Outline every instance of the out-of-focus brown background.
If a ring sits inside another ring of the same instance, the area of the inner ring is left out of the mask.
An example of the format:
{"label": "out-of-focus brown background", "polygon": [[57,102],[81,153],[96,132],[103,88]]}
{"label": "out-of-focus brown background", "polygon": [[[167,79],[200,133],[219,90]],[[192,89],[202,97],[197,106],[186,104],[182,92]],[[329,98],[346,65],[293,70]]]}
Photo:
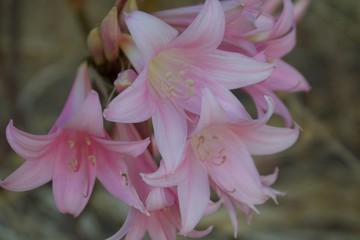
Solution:
{"label": "out-of-focus brown background", "polygon": [[[287,193],[285,197],[280,197],[278,205],[270,201],[259,207],[261,215],[255,215],[250,226],[242,216],[240,220],[238,239],[263,240],[289,239],[294,240],[360,240],[360,50],[360,1],[347,0],[339,1],[334,0],[320,1],[313,0],[304,18],[298,25],[298,45],[285,59],[301,70],[313,88],[310,93],[282,94],[295,119],[304,129],[296,146],[280,154],[256,159],[260,170],[264,174],[270,173],[275,166],[280,166],[279,178],[274,187]],[[31,133],[44,134],[48,131],[62,107],[79,63],[87,56],[84,29],[97,26],[113,4],[113,0],[84,0],[85,8],[78,11],[74,0],[0,0],[0,179],[4,178],[23,162],[9,148],[5,139],[4,129],[10,118],[14,120],[16,126]],[[33,191],[16,193],[0,189],[0,239],[8,240],[63,239],[71,240],[86,239],[104,239],[117,231],[127,210],[105,192],[101,186],[97,186],[91,201],[82,215],[78,219],[58,213],[54,205],[50,185],[46,185]],[[203,228],[212,223],[216,230],[206,239],[233,239],[232,227],[226,213],[223,209],[203,220],[198,228]],[[194,1],[172,1],[148,0],[144,4],[149,9],[165,8]]]}

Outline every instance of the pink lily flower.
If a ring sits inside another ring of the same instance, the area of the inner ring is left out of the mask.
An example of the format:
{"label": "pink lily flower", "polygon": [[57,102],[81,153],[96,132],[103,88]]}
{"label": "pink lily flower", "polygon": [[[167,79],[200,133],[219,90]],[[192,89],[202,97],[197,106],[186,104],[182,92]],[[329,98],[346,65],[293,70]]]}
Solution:
{"label": "pink lily flower", "polygon": [[[177,232],[181,225],[180,214],[176,190],[172,188],[153,187],[146,184],[138,173],[150,173],[155,171],[157,167],[154,160],[147,150],[142,155],[130,160],[132,164],[129,164],[128,172],[133,184],[139,194],[140,199],[145,203],[146,207],[150,214],[147,215],[132,207],[129,210],[126,220],[120,230],[107,240],[115,240],[122,239],[125,235],[125,240],[142,240],[147,231],[151,239],[162,240],[176,240]],[[127,141],[135,141],[141,138],[132,124],[117,124],[116,133],[115,137]],[[212,227],[210,227],[203,231],[193,231],[188,234],[189,237],[200,238],[205,236],[212,231]],[[219,203],[211,204],[210,202],[206,213],[210,213],[214,211],[219,207]]]}
{"label": "pink lily flower", "polygon": [[[162,164],[156,172],[142,175],[145,182],[151,185],[166,187],[177,186],[182,224],[181,233],[185,234],[193,229],[203,214],[210,195],[210,183],[220,192],[223,199],[230,199],[247,212],[251,210],[256,210],[255,205],[262,204],[270,197],[275,199],[279,192],[270,188],[270,180],[265,183],[263,178],[259,175],[251,155],[257,155],[272,154],[284,150],[293,144],[299,136],[299,127],[293,129],[268,126],[266,123],[273,111],[273,105],[268,97],[269,109],[267,114],[261,118],[256,120],[249,119],[236,122],[229,121],[227,114],[210,90],[206,89],[203,96],[201,115],[196,129],[188,141],[182,164],[173,174],[167,174]],[[276,179],[276,173],[271,177],[266,178]],[[227,201],[225,206],[230,206]]]}
{"label": "pink lily flower", "polygon": [[143,212],[147,212],[128,178],[127,167],[123,159],[125,156],[135,157],[143,153],[149,143],[148,139],[134,142],[124,141],[114,141],[109,138],[103,126],[102,110],[97,92],[91,89],[87,66],[83,64],[79,69],[68,99],[60,115],[48,135],[35,135],[24,132],[14,127],[11,120],[6,130],[8,141],[10,145],[26,162],[1,182],[0,186],[6,189],[16,191],[26,191],[42,185],[52,180],[53,192],[56,205],[60,212],[72,214],[76,217],[80,214],[86,205],[92,192],[96,177],[112,195]]}
{"label": "pink lily flower", "polygon": [[133,84],[117,96],[108,106],[104,113],[105,118],[110,121],[127,123],[134,122],[140,122],[152,118],[155,137],[161,154],[165,162],[166,168],[169,173],[173,172],[179,164],[184,150],[188,132],[187,125],[188,113],[200,114],[201,90],[204,86],[211,88],[227,112],[231,108],[234,101],[234,95],[228,90],[242,87],[262,81],[270,75],[273,68],[272,64],[257,61],[237,53],[223,51],[217,49],[223,39],[225,28],[225,16],[221,5],[218,0],[207,0],[204,6],[195,19],[180,36],[178,31],[158,18],[140,11],[136,11],[127,15],[125,21],[132,37],[143,59],[142,64],[136,61],[136,66],[143,66]]}

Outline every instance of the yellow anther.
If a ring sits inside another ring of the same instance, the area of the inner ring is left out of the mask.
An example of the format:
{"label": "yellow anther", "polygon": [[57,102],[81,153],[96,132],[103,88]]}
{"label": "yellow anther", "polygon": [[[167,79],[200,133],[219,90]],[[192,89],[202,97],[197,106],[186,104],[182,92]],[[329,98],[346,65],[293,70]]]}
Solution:
{"label": "yellow anther", "polygon": [[185,75],[185,71],[179,71],[177,74],[178,77],[183,77]]}
{"label": "yellow anther", "polygon": [[75,145],[75,141],[73,140],[68,140],[68,144],[71,149],[73,149]]}
{"label": "yellow anther", "polygon": [[88,159],[92,164],[93,166],[96,162],[96,157],[94,155],[90,155],[89,154]]}
{"label": "yellow anther", "polygon": [[125,173],[120,172],[121,175],[123,179],[125,186],[128,186],[128,175]]}
{"label": "yellow anther", "polygon": [[90,141],[89,137],[85,137],[85,141],[87,145],[91,145],[91,141]]}

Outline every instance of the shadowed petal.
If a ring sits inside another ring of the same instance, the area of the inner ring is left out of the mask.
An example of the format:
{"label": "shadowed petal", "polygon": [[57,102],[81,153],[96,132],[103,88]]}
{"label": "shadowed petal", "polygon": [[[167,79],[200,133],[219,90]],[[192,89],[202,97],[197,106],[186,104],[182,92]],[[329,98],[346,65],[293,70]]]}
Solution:
{"label": "shadowed petal", "polygon": [[[117,240],[121,239],[130,231],[133,226],[137,225],[136,220],[139,213],[138,211],[133,208],[129,208],[129,210],[126,218],[120,230],[112,236],[106,239],[107,240]],[[141,239],[145,233],[144,227],[142,230],[137,232],[142,233],[140,237],[136,238],[133,239]],[[140,225],[139,227],[141,227]]]}
{"label": "shadowed petal", "polygon": [[274,90],[291,91],[289,92],[302,91],[309,91],[310,87],[308,83],[302,74],[297,70],[289,64],[282,60],[278,58],[276,65],[276,67],[273,72],[271,76],[267,80],[262,83],[267,88]]}
{"label": "shadowed petal", "polygon": [[115,161],[112,159],[108,159],[107,164],[99,164],[97,167],[97,177],[106,189],[115,197],[123,201],[130,206],[138,209],[142,212],[147,214],[148,213],[139,198],[131,182],[125,163],[122,161]]}
{"label": "shadowed petal", "polygon": [[205,88],[203,91],[203,94],[201,106],[201,112],[199,121],[197,126],[194,132],[195,134],[201,131],[210,125],[225,124],[228,122],[228,118],[226,113],[223,108],[222,108],[213,94],[209,89]]}

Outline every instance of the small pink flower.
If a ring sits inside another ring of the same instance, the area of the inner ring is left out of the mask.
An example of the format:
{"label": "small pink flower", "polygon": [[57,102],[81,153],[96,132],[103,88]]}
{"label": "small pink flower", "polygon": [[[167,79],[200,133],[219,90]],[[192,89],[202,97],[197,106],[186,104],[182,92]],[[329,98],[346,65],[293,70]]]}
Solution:
{"label": "small pink flower", "polygon": [[138,141],[134,142],[114,141],[109,138],[103,127],[102,111],[97,92],[90,90],[90,83],[86,63],[79,68],[73,87],[62,112],[48,135],[34,135],[16,129],[11,120],[6,130],[7,138],[10,145],[26,162],[8,177],[1,182],[1,187],[15,191],[26,191],[42,185],[52,180],[53,192],[56,205],[59,211],[77,216],[81,213],[88,201],[92,191],[96,176],[108,191],[118,198],[141,211],[146,212],[142,203],[128,178],[127,167],[123,159],[126,156],[135,157],[142,153],[149,144],[149,140]]}
{"label": "small pink flower", "polygon": [[168,173],[172,172],[178,165],[185,146],[188,132],[187,125],[188,112],[196,114],[200,114],[201,90],[205,86],[212,89],[226,109],[231,108],[230,102],[234,101],[234,97],[228,89],[233,89],[253,84],[263,80],[271,74],[274,65],[256,61],[237,53],[222,51],[217,49],[223,39],[225,28],[225,17],[221,4],[216,0],[207,0],[204,6],[197,16],[184,32],[180,35],[175,29],[158,18],[142,12],[136,11],[127,15],[126,22],[132,37],[142,57],[142,65],[136,60],[137,69],[139,73],[133,84],[115,98],[108,106],[104,113],[105,118],[111,121],[128,123],[133,122],[140,122],[152,118],[155,137],[161,154],[165,162]]}
{"label": "small pink flower", "polygon": [[269,184],[265,184],[258,172],[250,154],[257,155],[272,154],[286,149],[295,142],[299,134],[299,128],[292,129],[267,126],[266,122],[270,117],[274,108],[269,100],[269,111],[264,117],[257,120],[243,119],[236,122],[229,121],[227,114],[210,91],[206,89],[203,97],[201,114],[197,127],[188,141],[182,164],[173,174],[167,174],[161,164],[159,169],[155,173],[143,175],[144,181],[152,185],[166,187],[177,186],[182,223],[181,233],[185,234],[193,229],[203,215],[210,197],[210,184],[228,198],[236,202],[245,209],[256,210],[255,205],[262,204],[270,197],[275,198],[278,192],[270,188]]}

